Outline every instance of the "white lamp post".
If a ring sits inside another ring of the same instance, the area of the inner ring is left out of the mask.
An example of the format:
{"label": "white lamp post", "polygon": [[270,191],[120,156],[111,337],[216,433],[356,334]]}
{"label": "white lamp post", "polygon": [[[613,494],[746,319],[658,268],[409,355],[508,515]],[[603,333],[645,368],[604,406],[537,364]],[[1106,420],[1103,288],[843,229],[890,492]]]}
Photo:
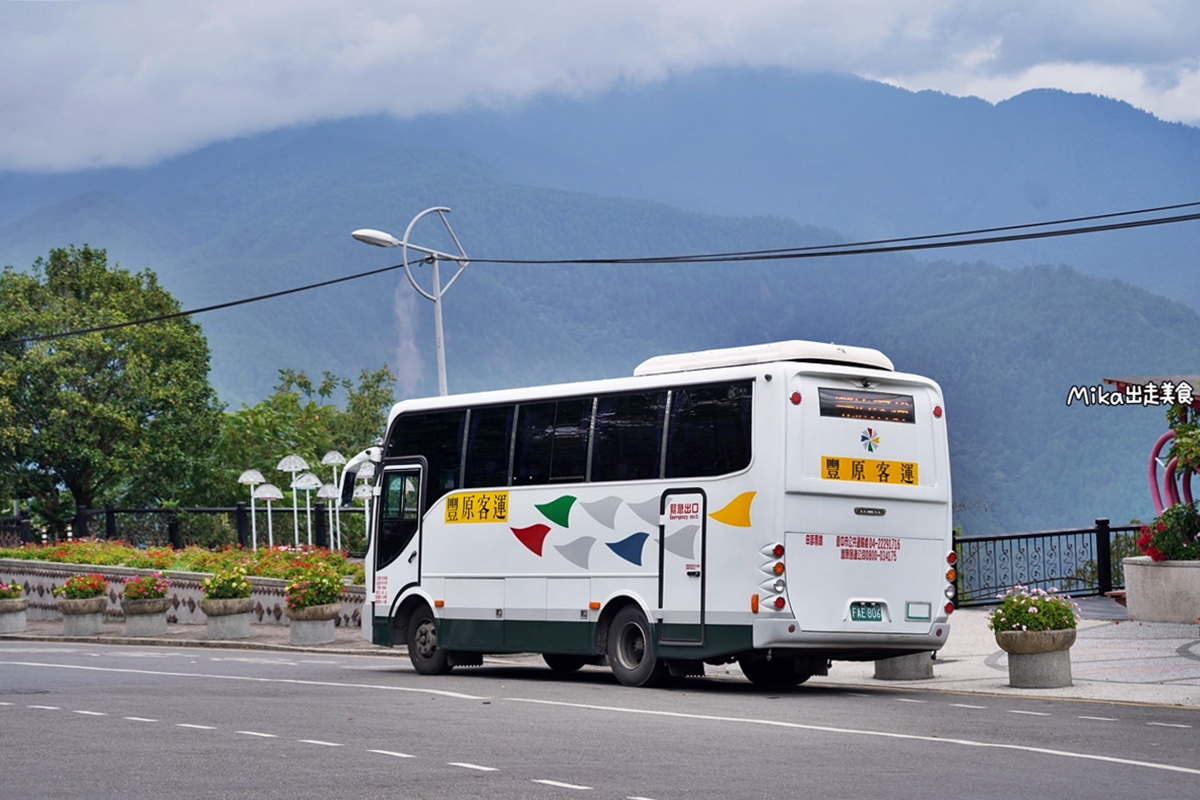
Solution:
{"label": "white lamp post", "polygon": [[363,498],[365,507],[364,518],[364,526],[365,540],[369,548],[370,544],[371,506],[372,487],[366,483],[361,483],[355,487],[353,495],[355,499]]}
{"label": "white lamp post", "polygon": [[308,535],[308,545],[312,547],[312,532],[311,499],[310,492],[315,489],[319,489],[322,485],[320,479],[314,474],[310,472],[304,472],[295,478],[291,485],[292,491],[304,490],[306,497],[306,519]]}
{"label": "white lamp post", "polygon": [[[464,251],[444,215],[451,210],[445,207],[433,207],[421,212],[409,224],[401,241],[387,233],[373,229],[360,229],[352,232],[352,237],[361,242],[380,247],[401,247],[405,273],[410,283],[419,294],[434,303],[439,389],[439,394],[443,396],[448,394],[445,359],[442,311],[442,297],[470,263]],[[412,229],[419,220],[432,213],[437,213],[459,251],[457,256],[411,244],[408,240]],[[433,288],[431,292],[424,289],[414,279],[408,261],[409,249],[425,254],[424,261],[431,264]],[[453,261],[459,265],[459,269],[443,288],[440,283],[439,260]]]}
{"label": "white lamp post", "polygon": [[264,483],[265,479],[259,471],[252,469],[247,469],[239,476],[238,483],[250,486],[251,511],[252,531],[252,549],[257,551],[256,507],[255,509],[255,486]]}
{"label": "white lamp post", "polygon": [[[297,473],[308,469],[308,464],[304,459],[296,455],[289,455],[281,459],[276,468],[279,471],[291,473],[292,477],[292,483],[294,484]],[[298,521],[298,498],[293,488],[294,541],[295,546],[299,548]]]}
{"label": "white lamp post", "polygon": [[271,508],[271,503],[282,499],[283,495],[281,491],[275,486],[269,483],[265,483],[255,488],[254,493],[258,499],[262,499],[267,503],[268,515],[268,527],[269,547],[274,547],[273,536],[273,526]]}
{"label": "white lamp post", "polygon": [[[338,466],[346,463],[345,457],[339,452],[335,450],[329,450],[322,458],[322,464],[331,465],[333,469],[333,479],[334,493],[331,497],[335,500],[332,509],[334,523],[330,527],[332,543],[334,537],[333,532],[336,526],[336,534],[337,548],[341,549],[340,508],[340,500],[336,486],[340,486],[338,479]],[[319,499],[322,494],[318,493]]]}
{"label": "white lamp post", "polygon": [[328,529],[330,533],[330,549],[341,550],[341,544],[340,527],[337,531],[335,540],[334,511],[339,492],[335,484],[324,484],[317,492],[317,496],[319,500],[325,500],[331,502],[327,507],[328,518],[329,522]]}

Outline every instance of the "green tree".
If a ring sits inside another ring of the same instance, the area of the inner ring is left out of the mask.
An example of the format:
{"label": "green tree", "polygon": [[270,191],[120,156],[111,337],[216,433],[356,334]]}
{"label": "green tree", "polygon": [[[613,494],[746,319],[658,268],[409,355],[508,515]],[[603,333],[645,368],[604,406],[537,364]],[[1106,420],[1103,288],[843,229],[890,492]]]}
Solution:
{"label": "green tree", "polygon": [[[338,450],[348,457],[371,445],[375,438],[382,435],[387,411],[393,402],[395,378],[387,364],[373,372],[363,369],[356,385],[327,371],[316,385],[304,372],[282,369],[274,393],[255,405],[224,414],[214,455],[214,476],[217,483],[209,502],[224,505],[247,499],[247,491],[237,484],[237,477],[246,469],[256,468],[288,494],[288,476],[275,473],[275,465],[287,454],[301,455],[325,482],[331,479],[330,469],[320,464],[321,457],[330,450]],[[333,396],[343,390],[346,396],[345,411],[333,404]]]}
{"label": "green tree", "polygon": [[[208,382],[209,348],[199,326],[184,317],[104,331],[0,346],[0,474],[16,497],[29,498],[55,532],[61,531],[75,506],[93,507],[106,503],[138,504],[189,500],[204,489],[207,459],[220,421],[220,406]],[[51,250],[48,260],[38,259],[27,274],[6,266],[0,278],[0,342],[177,313],[181,307],[148,269],[135,274],[107,263],[106,251],[85,246]]]}

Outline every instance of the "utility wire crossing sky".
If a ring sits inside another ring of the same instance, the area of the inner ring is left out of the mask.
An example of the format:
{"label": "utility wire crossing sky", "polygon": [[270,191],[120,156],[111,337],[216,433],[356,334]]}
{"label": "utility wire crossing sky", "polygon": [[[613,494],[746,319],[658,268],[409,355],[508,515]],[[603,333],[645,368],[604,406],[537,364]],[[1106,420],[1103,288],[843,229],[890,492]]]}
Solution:
{"label": "utility wire crossing sky", "polygon": [[[1171,224],[1200,220],[1200,211],[1183,214],[1162,215],[1166,212],[1200,207],[1199,201],[1187,203],[1040,222],[929,235],[805,247],[701,254],[620,258],[533,259],[470,259],[472,263],[543,265],[646,265],[712,263],[733,263],[749,261],[784,260],[904,252],[1022,241],[1054,237],[1074,236]],[[311,284],[174,313],[86,328],[19,338],[0,342],[0,346],[24,345],[163,321],[254,303],[369,277],[403,268],[403,263]],[[1120,220],[1090,225],[1080,224],[1101,220]],[[1122,219],[1139,216],[1143,219]]]}

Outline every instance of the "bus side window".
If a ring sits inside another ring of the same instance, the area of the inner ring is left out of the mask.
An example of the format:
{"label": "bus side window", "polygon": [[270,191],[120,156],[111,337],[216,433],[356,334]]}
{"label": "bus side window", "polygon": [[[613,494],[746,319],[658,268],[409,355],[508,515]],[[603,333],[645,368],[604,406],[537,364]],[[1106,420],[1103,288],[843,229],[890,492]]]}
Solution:
{"label": "bus side window", "polygon": [[520,405],[513,466],[513,485],[543,484],[549,482],[549,472],[554,426],[555,402]]}
{"label": "bus side window", "polygon": [[751,455],[752,383],[748,382],[681,388],[673,392],[669,424],[665,478],[701,477],[725,474],[744,469],[750,464]]}
{"label": "bus side window", "polygon": [[381,568],[398,557],[416,533],[419,519],[419,482],[417,473],[388,471],[385,475],[380,507],[379,536],[376,551],[376,567]]}
{"label": "bus side window", "polygon": [[606,396],[598,398],[597,405],[591,476],[592,481],[616,481],[659,478],[660,456],[666,399],[666,391]]}
{"label": "bus side window", "polygon": [[472,409],[468,432],[463,487],[469,488],[508,486],[508,468],[514,411],[512,406]]}
{"label": "bus side window", "polygon": [[459,476],[464,430],[465,410],[405,415],[397,418],[390,436],[386,457],[424,456],[428,464],[427,493],[426,504],[431,505],[445,493],[460,487]]}
{"label": "bus side window", "polygon": [[582,398],[552,402],[522,405],[519,410],[513,470],[513,485],[536,485],[552,482],[582,482],[585,478],[588,431],[590,427],[592,398]]}
{"label": "bus side window", "polygon": [[551,460],[550,480],[554,482],[580,482],[585,481],[589,430],[591,426],[593,403],[592,397],[569,400],[561,400],[556,404],[555,427]]}

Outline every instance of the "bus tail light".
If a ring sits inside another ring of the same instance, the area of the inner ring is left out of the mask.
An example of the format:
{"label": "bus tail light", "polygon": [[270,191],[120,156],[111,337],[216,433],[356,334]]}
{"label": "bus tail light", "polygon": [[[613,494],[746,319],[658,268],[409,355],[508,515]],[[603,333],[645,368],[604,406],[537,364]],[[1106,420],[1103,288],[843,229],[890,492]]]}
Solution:
{"label": "bus tail light", "polygon": [[769,579],[760,584],[761,588],[769,592],[776,594],[782,594],[786,588],[786,582],[782,577],[774,580]]}
{"label": "bus tail light", "polygon": [[761,554],[768,557],[780,558],[784,555],[785,549],[783,544],[778,542],[773,544],[768,545],[760,550]]}
{"label": "bus tail light", "polygon": [[945,576],[947,581],[952,583],[956,580],[957,574],[955,568],[951,568],[947,570]]}
{"label": "bus tail light", "polygon": [[955,551],[950,551],[946,557],[946,562],[952,566],[956,564],[957,560],[957,555]]}
{"label": "bus tail light", "polygon": [[781,610],[785,607],[786,603],[785,599],[781,596],[777,596],[772,603],[775,609]]}
{"label": "bus tail light", "polygon": [[953,602],[946,602],[944,609],[946,614],[948,615],[952,614],[955,609]]}
{"label": "bus tail light", "polygon": [[750,604],[752,613],[758,613],[759,609],[759,594],[752,594]]}
{"label": "bus tail light", "polygon": [[794,405],[799,405],[802,400],[802,395],[797,391],[793,391],[790,396],[790,402]]}

